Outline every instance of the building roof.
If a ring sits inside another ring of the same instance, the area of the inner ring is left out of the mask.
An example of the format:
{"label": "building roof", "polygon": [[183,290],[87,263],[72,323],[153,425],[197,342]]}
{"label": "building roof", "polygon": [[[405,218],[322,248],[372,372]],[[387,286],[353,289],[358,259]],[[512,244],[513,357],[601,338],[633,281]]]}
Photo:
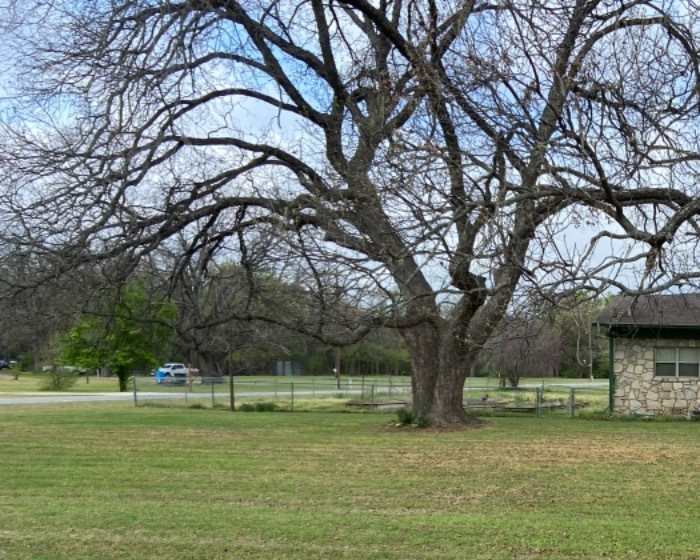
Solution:
{"label": "building roof", "polygon": [[651,327],[700,328],[700,293],[696,294],[681,294],[638,296],[617,296],[609,303],[608,307],[599,314],[594,323],[613,327],[618,326],[646,328]]}

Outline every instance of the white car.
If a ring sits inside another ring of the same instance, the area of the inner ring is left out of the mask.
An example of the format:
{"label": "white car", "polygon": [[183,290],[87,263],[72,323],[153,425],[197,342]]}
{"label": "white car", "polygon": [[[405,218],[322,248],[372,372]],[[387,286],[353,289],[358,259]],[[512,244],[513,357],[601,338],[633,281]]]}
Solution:
{"label": "white car", "polygon": [[162,366],[157,370],[155,375],[157,383],[160,383],[163,378],[170,377],[179,377],[186,378],[188,367],[183,363],[167,363],[163,366]]}

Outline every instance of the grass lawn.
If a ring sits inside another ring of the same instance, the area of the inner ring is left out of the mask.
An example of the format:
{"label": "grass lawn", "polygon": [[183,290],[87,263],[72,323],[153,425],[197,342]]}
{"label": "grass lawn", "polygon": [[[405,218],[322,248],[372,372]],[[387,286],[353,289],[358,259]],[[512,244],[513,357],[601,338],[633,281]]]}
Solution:
{"label": "grass lawn", "polygon": [[0,559],[282,559],[554,558],[691,559],[700,558],[700,502],[694,491],[700,484],[697,462],[700,424],[693,422],[604,421],[522,417],[488,418],[486,428],[469,431],[433,431],[393,427],[393,415],[382,413],[231,413],[224,411],[131,406],[127,404],[95,404],[0,407]]}

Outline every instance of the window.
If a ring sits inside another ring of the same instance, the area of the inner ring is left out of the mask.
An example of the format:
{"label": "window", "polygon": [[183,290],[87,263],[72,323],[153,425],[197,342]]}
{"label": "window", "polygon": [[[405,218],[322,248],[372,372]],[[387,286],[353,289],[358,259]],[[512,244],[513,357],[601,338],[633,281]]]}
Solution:
{"label": "window", "polygon": [[656,348],[655,357],[655,375],[667,377],[698,377],[700,372],[700,353],[698,348]]}

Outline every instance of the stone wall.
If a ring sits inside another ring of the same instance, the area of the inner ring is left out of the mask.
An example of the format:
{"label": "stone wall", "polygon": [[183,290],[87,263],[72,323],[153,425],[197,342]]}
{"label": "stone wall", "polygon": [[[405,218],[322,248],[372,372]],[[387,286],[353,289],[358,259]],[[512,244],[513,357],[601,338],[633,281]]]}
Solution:
{"label": "stone wall", "polygon": [[659,415],[686,414],[690,408],[696,409],[700,403],[700,378],[654,377],[654,347],[700,347],[700,340],[683,340],[635,339],[615,338],[614,370],[616,381],[614,400],[615,413],[621,414],[650,414]]}

